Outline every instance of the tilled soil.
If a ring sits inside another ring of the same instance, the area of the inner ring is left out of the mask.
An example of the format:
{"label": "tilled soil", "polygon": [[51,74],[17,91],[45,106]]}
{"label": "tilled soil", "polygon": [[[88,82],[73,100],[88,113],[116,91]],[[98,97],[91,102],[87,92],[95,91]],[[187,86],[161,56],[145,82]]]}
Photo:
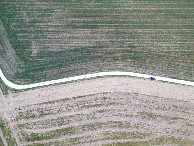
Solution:
{"label": "tilled soil", "polygon": [[71,145],[78,144],[82,145],[84,144],[88,145],[93,144],[93,145],[106,144],[153,144],[187,144],[189,145],[194,144],[193,132],[194,134],[194,104],[187,102],[178,100],[134,93],[120,92],[109,92],[105,93],[102,93],[60,100],[39,104],[37,104],[16,108],[15,115],[12,115],[12,119],[15,126],[18,130],[19,137],[24,145],[44,144],[63,145],[67,144]]}
{"label": "tilled soil", "polygon": [[194,96],[194,92],[193,87],[166,83],[137,78],[121,77],[106,77],[81,81],[35,89],[17,93],[10,93],[5,96],[1,94],[0,111],[3,117],[7,122],[12,134],[18,145],[69,145],[99,145],[103,144],[130,145],[160,145],[164,144],[193,145],[194,141],[193,135],[194,131]]}

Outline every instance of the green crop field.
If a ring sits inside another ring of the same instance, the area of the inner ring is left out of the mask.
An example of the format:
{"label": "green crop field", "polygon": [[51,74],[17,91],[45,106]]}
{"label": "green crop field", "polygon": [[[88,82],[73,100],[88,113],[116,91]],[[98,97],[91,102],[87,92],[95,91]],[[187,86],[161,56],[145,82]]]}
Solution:
{"label": "green crop field", "polygon": [[128,71],[144,73],[194,81],[194,13],[194,3],[190,0],[108,0],[67,0],[57,0],[53,1],[49,0],[1,0],[0,5],[0,65],[7,77],[11,80],[18,83],[31,83],[95,72],[102,71]]}

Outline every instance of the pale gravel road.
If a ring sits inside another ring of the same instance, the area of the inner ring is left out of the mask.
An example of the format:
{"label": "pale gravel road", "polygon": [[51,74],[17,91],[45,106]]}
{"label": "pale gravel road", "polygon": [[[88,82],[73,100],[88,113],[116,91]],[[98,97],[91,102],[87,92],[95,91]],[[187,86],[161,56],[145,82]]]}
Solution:
{"label": "pale gravel road", "polygon": [[73,81],[84,79],[99,77],[106,76],[130,76],[134,77],[149,78],[154,77],[156,80],[163,81],[167,82],[180,84],[194,86],[194,82],[189,81],[181,80],[174,79],[151,75],[138,73],[128,72],[112,71],[114,72],[102,72],[90,74],[83,75],[77,76],[66,78],[54,80],[48,81],[37,83],[26,85],[21,85],[15,84],[6,79],[6,78],[0,68],[0,77],[6,85],[10,87],[11,88],[20,90],[24,89],[28,89],[38,87],[50,85],[59,83],[63,83]]}

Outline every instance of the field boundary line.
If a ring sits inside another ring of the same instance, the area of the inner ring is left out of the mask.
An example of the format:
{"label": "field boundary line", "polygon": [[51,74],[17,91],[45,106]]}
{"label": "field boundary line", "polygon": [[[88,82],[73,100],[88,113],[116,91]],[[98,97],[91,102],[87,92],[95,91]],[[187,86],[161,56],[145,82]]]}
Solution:
{"label": "field boundary line", "polygon": [[71,77],[54,80],[37,83],[26,85],[19,85],[11,82],[6,78],[1,69],[0,70],[0,77],[7,86],[13,89],[21,90],[24,89],[29,89],[39,87],[46,86],[54,84],[63,83],[73,81],[98,77],[109,76],[127,76],[138,77],[142,78],[149,79],[152,77],[156,79],[155,80],[167,82],[179,84],[185,85],[194,86],[194,82],[182,80],[174,79],[163,77],[151,75],[138,73],[130,72],[112,71],[114,72],[102,72],[90,74],[83,75]]}
{"label": "field boundary line", "polygon": [[[0,58],[0,65],[5,68],[4,69],[9,71],[10,72],[14,71],[15,72],[18,67],[17,63],[16,63],[18,59],[18,56],[17,58],[16,53],[13,48],[9,40],[8,35],[2,22],[0,18],[0,39],[2,42],[2,49],[0,46],[0,51],[2,51],[1,56],[3,58]],[[4,64],[8,64],[7,66]],[[6,51],[5,52],[5,53],[2,52]],[[3,49],[4,48],[6,49]]]}

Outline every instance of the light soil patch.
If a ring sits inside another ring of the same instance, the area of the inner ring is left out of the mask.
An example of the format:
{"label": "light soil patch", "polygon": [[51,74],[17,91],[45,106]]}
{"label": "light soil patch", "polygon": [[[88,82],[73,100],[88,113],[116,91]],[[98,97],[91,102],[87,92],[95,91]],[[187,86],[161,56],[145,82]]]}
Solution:
{"label": "light soil patch", "polygon": [[[12,114],[15,126],[18,127],[19,133],[23,133],[20,135],[24,145],[31,144],[43,144],[47,143],[48,145],[54,142],[66,142],[72,145],[73,143],[72,139],[77,139],[76,144],[83,144],[96,142],[109,143],[128,142],[153,141],[164,136],[169,137],[169,135],[175,138],[175,144],[177,144],[177,139],[185,140],[192,142],[193,123],[194,119],[193,114],[193,104],[179,100],[135,94],[118,92],[112,93],[104,93],[71,98],[64,100],[60,100],[44,103],[26,106],[15,109],[16,113]],[[14,120],[19,114],[22,119]]]}
{"label": "light soil patch", "polygon": [[79,81],[66,84],[50,86],[42,88],[39,88],[19,93],[9,93],[9,95],[4,99],[7,103],[10,108],[13,108],[23,106],[45,102],[62,99],[93,94],[95,94],[105,92],[126,92],[142,94],[161,97],[170,98],[186,101],[188,101],[192,103],[194,103],[194,88],[189,86],[178,85],[161,82],[153,81],[147,80],[149,79],[144,79],[125,77],[103,77],[105,78],[100,78],[88,80]]}
{"label": "light soil patch", "polygon": [[[6,129],[8,129],[9,126],[10,132],[9,134],[11,135],[18,145],[20,145],[20,139],[19,141],[18,136],[17,127],[14,126],[12,121],[10,117],[11,112],[12,113],[14,114],[14,111],[9,107],[8,106],[7,102],[4,101],[5,98],[3,97],[1,97],[1,102],[3,103],[4,109],[1,109],[0,112],[0,118],[3,117],[1,118],[5,119],[7,127]],[[8,144],[8,141],[7,142]]]}
{"label": "light soil patch", "polygon": [[[17,93],[11,93],[1,96],[3,108],[1,108],[1,112],[9,123],[9,126],[12,131],[14,137],[19,145],[50,144],[56,145],[65,142],[71,145],[78,144],[100,144],[123,143],[127,142],[132,143],[146,142],[163,138],[161,137],[166,135],[168,139],[170,134],[175,140],[174,144],[177,144],[177,140],[192,142],[193,123],[194,119],[193,115],[194,93],[194,87],[166,83],[144,79],[125,77],[105,77],[103,78],[99,78],[68,83],[68,84],[55,85]],[[182,144],[188,144],[183,142]]]}

